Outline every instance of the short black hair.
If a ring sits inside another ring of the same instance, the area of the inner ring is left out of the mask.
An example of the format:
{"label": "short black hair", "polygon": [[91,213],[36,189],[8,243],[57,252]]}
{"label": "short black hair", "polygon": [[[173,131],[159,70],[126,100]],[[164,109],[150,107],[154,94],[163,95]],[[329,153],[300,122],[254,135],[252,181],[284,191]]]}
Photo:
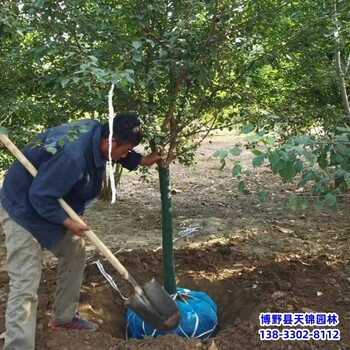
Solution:
{"label": "short black hair", "polygon": [[[113,130],[112,137],[117,141],[118,145],[122,145],[130,143],[134,146],[136,146],[141,142],[142,138],[142,131],[141,124],[136,114],[129,112],[123,112],[118,114],[114,117],[113,124]],[[109,138],[109,123],[102,125],[102,130],[101,134],[102,138]]]}

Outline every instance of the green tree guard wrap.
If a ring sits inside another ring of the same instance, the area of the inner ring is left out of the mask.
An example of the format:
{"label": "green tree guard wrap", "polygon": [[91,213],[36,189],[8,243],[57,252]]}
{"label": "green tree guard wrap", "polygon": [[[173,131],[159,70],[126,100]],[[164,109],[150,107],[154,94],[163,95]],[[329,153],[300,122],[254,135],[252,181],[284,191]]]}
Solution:
{"label": "green tree guard wrap", "polygon": [[169,167],[158,167],[161,198],[162,212],[162,237],[163,259],[163,274],[164,288],[168,294],[172,294],[176,293],[176,287],[175,272],[174,263],[173,240],[172,212],[171,198],[170,183],[170,172]]}

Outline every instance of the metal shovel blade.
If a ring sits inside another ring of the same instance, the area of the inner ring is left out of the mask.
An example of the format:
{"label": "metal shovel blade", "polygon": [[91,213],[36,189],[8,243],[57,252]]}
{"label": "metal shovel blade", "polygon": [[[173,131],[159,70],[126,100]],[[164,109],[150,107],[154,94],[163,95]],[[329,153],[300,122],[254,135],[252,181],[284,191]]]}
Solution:
{"label": "metal shovel blade", "polygon": [[158,282],[153,279],[141,287],[142,290],[142,294],[136,293],[131,297],[126,300],[126,305],[142,319],[148,324],[156,329],[163,330],[172,330],[176,328],[180,321],[180,313],[177,304],[165,290],[161,286]]}

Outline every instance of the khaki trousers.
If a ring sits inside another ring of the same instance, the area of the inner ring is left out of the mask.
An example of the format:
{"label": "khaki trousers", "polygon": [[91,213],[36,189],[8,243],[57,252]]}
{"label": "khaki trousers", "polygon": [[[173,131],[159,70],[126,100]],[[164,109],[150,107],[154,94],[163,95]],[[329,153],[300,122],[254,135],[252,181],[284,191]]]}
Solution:
{"label": "khaki trousers", "polygon": [[[0,205],[0,221],[3,226],[6,238],[5,242],[7,250],[6,267],[10,278],[9,287],[10,287],[6,312],[6,332],[3,350],[34,350],[35,346],[36,313],[38,304],[37,291],[40,283],[43,257],[43,248],[30,233],[11,219],[5,210]],[[56,293],[52,311],[52,318],[59,323],[66,323],[71,321],[76,313],[86,260],[85,244],[83,239],[66,232],[65,236],[50,250],[58,259],[58,272]]]}

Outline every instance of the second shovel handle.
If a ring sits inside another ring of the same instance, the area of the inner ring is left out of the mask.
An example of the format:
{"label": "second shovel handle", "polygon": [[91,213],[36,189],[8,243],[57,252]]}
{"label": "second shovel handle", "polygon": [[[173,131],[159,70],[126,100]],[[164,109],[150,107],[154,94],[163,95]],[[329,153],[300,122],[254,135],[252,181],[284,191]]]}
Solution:
{"label": "second shovel handle", "polygon": [[[132,284],[136,292],[141,293],[141,288],[138,284],[125,268],[100,239],[96,235],[92,230],[87,230],[85,234],[89,239],[125,279]],[[5,134],[0,133],[0,140],[10,151],[18,160],[30,173],[34,178],[37,174],[37,170],[32,164],[16,146],[12,142]],[[83,224],[85,224],[81,218],[68,204],[64,199],[60,198],[58,200],[61,206],[70,218]]]}

